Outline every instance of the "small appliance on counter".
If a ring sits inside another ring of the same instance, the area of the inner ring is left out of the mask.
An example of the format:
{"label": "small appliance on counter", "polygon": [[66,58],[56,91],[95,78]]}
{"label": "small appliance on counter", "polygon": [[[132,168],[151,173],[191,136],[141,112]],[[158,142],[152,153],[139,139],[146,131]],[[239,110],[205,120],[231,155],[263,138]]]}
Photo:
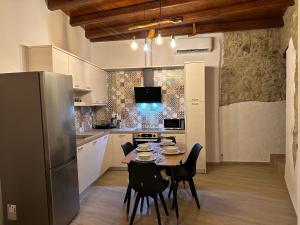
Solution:
{"label": "small appliance on counter", "polygon": [[184,130],[185,128],[185,119],[164,119],[164,129],[169,130]]}
{"label": "small appliance on counter", "polygon": [[93,126],[93,129],[110,129],[111,128],[110,123],[105,123],[107,124],[93,124],[92,128]]}
{"label": "small appliance on counter", "polygon": [[116,128],[117,127],[117,123],[118,117],[117,113],[113,113],[112,116],[110,124],[111,129],[112,128]]}
{"label": "small appliance on counter", "polygon": [[110,128],[116,128],[121,129],[119,128],[124,128],[124,123],[122,121],[121,116],[117,113],[113,113],[112,116],[110,126]]}

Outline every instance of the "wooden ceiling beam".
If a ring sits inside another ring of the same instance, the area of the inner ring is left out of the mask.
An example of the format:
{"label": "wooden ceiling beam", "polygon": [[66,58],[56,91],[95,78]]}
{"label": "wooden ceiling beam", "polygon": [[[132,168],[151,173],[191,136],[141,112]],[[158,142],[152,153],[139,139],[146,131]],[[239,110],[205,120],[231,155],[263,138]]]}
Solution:
{"label": "wooden ceiling beam", "polygon": [[69,8],[76,7],[86,4],[94,3],[97,1],[95,0],[62,0],[47,0],[48,9],[50,10],[67,9]]}
{"label": "wooden ceiling beam", "polygon": [[[97,12],[78,16],[74,16],[70,18],[70,24],[73,26],[79,26],[91,24],[96,23],[103,23],[112,22],[116,20],[128,19],[140,17],[144,18],[144,13],[146,9],[147,17],[155,15],[155,16],[159,15],[160,9],[160,1],[153,1],[151,2],[147,2],[140,4],[125,7]],[[197,0],[162,0],[161,5],[162,3],[162,10],[167,10],[171,7],[178,6],[184,7],[188,4],[192,2],[197,2]]]}
{"label": "wooden ceiling beam", "polygon": [[[224,23],[209,24],[201,25],[196,25],[196,30],[197,34],[206,33],[225,32],[232,31],[247,30],[260,29],[280,27],[284,25],[283,19],[280,17],[276,18],[272,18],[255,20],[250,20],[234,22]],[[134,35],[138,39],[145,39],[148,33],[144,31],[141,31],[123,35],[110,36],[99,38],[89,39],[93,42],[118,41],[121,40],[131,40]],[[161,29],[161,36],[169,36],[173,35],[178,36],[185,35],[189,35],[194,33],[193,24],[186,25],[177,27],[167,28]]]}
{"label": "wooden ceiling beam", "polygon": [[[239,15],[243,18],[243,15],[248,14],[255,13],[256,10],[260,10],[262,9],[266,11],[266,18],[267,16],[267,10],[276,7],[286,7],[293,4],[293,0],[256,0],[258,1],[244,3],[225,7],[189,13],[182,15],[184,24],[187,24],[201,22],[208,22],[213,20],[222,18],[227,17]],[[139,25],[137,24],[127,24],[119,26],[112,27],[108,27],[104,26],[96,29],[86,30],[86,37],[89,39],[101,38],[102,37],[117,35],[131,33],[128,29],[134,25]],[[165,25],[161,25],[160,28],[165,28],[179,25],[167,24]],[[151,27],[155,29],[159,27]],[[148,27],[143,30],[149,29]]]}

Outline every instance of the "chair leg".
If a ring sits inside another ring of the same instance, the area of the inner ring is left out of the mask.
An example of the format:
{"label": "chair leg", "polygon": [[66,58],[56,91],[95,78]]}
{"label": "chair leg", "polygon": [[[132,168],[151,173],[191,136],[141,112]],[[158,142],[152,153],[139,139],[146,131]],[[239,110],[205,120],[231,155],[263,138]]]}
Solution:
{"label": "chair leg", "polygon": [[193,179],[190,180],[190,184],[192,187],[192,191],[193,189],[194,196],[198,209],[200,209],[200,206],[198,198],[196,189],[194,183]]}
{"label": "chair leg", "polygon": [[150,205],[149,200],[149,196],[146,196],[147,206],[149,210]]}
{"label": "chair leg", "polygon": [[169,190],[168,196],[169,200],[171,198],[172,190],[172,183]]}
{"label": "chair leg", "polygon": [[161,221],[159,209],[157,198],[157,196],[154,196],[154,199],[156,211],[157,214],[158,224],[161,225]]}
{"label": "chair leg", "polygon": [[194,192],[192,187],[193,185],[192,186],[191,181],[189,181],[190,190],[193,197],[195,197]]}
{"label": "chair leg", "polygon": [[128,197],[127,202],[127,216],[129,213],[130,208],[131,196],[131,188],[129,187]]}
{"label": "chair leg", "polygon": [[143,211],[144,197],[142,197],[141,202],[140,209],[140,213],[144,212]]}
{"label": "chair leg", "polygon": [[169,215],[166,204],[164,200],[163,194],[161,193],[159,193],[159,196],[165,211],[166,215],[168,216]]}
{"label": "chair leg", "polygon": [[128,198],[128,194],[130,190],[130,188],[129,183],[128,185],[125,196],[124,200],[124,204],[125,204]]}
{"label": "chair leg", "polygon": [[131,225],[133,224],[136,213],[138,206],[140,198],[140,194],[138,193],[136,197],[136,198],[133,210],[131,217],[130,224]]}
{"label": "chair leg", "polygon": [[[176,181],[173,192],[176,192],[177,194],[178,184]],[[175,207],[175,202],[173,198],[172,211]]]}

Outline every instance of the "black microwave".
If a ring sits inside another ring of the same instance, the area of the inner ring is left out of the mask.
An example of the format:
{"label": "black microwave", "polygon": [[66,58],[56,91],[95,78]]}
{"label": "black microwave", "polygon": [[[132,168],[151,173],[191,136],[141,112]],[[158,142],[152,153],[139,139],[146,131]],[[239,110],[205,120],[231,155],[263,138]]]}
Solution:
{"label": "black microwave", "polygon": [[164,129],[171,130],[184,130],[185,128],[185,119],[164,119]]}

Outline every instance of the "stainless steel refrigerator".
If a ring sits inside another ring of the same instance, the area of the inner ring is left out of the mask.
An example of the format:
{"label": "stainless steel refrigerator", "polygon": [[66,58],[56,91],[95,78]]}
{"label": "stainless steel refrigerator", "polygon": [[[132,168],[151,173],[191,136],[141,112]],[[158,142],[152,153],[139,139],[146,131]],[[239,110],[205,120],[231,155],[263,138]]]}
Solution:
{"label": "stainless steel refrigerator", "polygon": [[2,194],[4,225],[64,225],[69,224],[79,211],[79,201],[75,125],[72,82],[71,76],[42,72],[29,72],[26,73],[0,74],[0,175]]}

